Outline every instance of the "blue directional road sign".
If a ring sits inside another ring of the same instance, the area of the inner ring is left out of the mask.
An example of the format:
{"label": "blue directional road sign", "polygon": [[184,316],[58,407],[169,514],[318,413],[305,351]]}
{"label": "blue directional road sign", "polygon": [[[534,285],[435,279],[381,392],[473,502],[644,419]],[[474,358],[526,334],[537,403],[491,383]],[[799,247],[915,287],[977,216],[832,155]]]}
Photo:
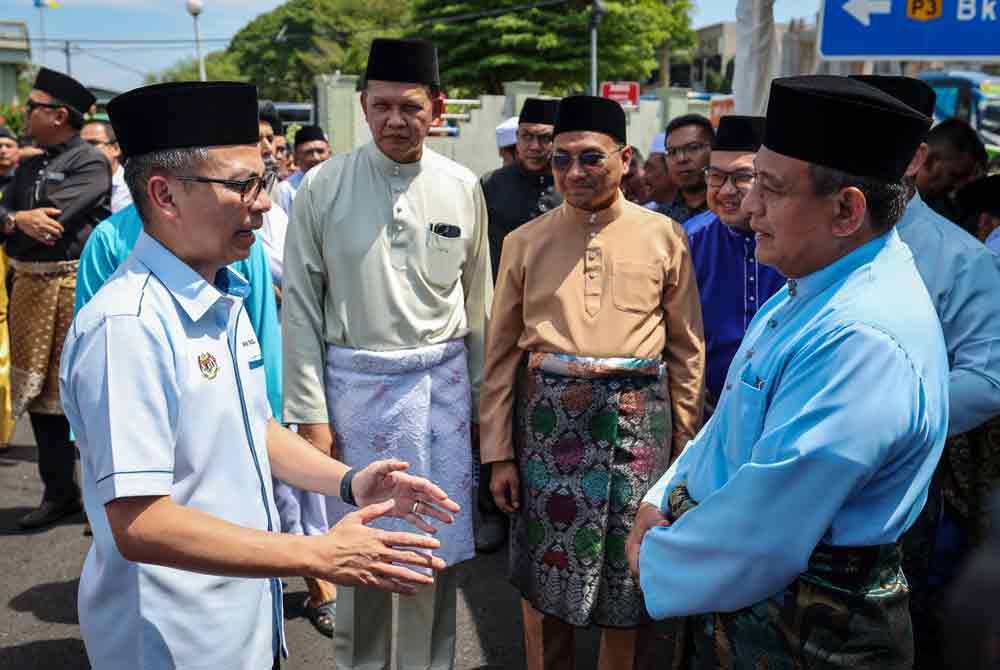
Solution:
{"label": "blue directional road sign", "polygon": [[826,59],[875,60],[1000,60],[1000,0],[824,0],[820,16],[819,54]]}

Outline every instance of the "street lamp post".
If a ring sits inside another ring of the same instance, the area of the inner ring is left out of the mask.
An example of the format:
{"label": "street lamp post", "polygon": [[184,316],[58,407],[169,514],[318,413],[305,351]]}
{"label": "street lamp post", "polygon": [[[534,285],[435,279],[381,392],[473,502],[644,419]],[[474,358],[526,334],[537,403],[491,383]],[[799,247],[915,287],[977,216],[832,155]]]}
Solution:
{"label": "street lamp post", "polygon": [[596,96],[599,94],[597,65],[598,61],[597,51],[598,47],[598,27],[606,11],[606,7],[601,0],[593,0],[592,5],[592,13],[590,22],[591,40],[591,95]]}
{"label": "street lamp post", "polygon": [[198,23],[198,17],[202,11],[203,7],[203,0],[187,0],[186,5],[187,11],[193,18],[196,54],[199,68],[199,76],[201,81],[207,81],[204,59],[202,53]]}

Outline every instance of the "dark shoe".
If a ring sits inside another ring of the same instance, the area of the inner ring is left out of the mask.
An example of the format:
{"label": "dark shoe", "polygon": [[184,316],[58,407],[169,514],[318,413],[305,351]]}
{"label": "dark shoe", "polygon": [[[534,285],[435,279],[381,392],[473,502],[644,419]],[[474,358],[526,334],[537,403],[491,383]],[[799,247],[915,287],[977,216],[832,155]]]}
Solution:
{"label": "dark shoe", "polygon": [[309,619],[318,632],[331,639],[334,633],[336,613],[336,600],[332,600],[314,607],[310,603],[308,596],[304,608],[306,617]]}
{"label": "dark shoe", "polygon": [[508,527],[508,518],[501,513],[499,514],[482,515],[480,522],[475,531],[475,548],[478,553],[493,553],[500,549],[507,539]]}
{"label": "dark shoe", "polygon": [[53,524],[63,518],[80,512],[82,508],[79,500],[75,499],[61,503],[46,500],[36,509],[28,513],[17,522],[21,529],[28,530],[42,528]]}

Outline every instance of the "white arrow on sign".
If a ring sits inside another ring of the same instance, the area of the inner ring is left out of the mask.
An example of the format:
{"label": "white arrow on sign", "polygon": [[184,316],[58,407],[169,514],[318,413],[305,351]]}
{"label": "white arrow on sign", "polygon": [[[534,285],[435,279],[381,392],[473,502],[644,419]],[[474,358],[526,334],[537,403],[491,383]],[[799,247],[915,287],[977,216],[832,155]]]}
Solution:
{"label": "white arrow on sign", "polygon": [[849,0],[843,5],[843,9],[866,27],[871,26],[871,15],[876,14],[891,14],[891,0]]}

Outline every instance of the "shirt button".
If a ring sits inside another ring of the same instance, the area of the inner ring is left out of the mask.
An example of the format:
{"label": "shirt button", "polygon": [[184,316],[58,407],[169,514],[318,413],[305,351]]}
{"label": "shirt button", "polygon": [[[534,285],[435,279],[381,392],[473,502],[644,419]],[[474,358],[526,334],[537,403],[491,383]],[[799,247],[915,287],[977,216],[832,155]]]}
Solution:
{"label": "shirt button", "polygon": [[589,278],[592,279],[596,279],[597,274],[592,272],[589,274]]}
{"label": "shirt button", "polygon": [[778,323],[775,319],[770,319],[767,323],[768,327],[773,329],[777,327]]}
{"label": "shirt button", "polygon": [[755,296],[752,295],[748,297],[751,302],[755,301]]}
{"label": "shirt button", "polygon": [[731,390],[732,386],[731,384],[726,384],[725,389],[727,390]]}
{"label": "shirt button", "polygon": [[597,234],[596,232],[590,232],[589,235],[590,238],[595,238]]}
{"label": "shirt button", "polygon": [[748,279],[749,282],[753,282],[754,281],[754,277],[752,276],[751,275]]}
{"label": "shirt button", "polygon": [[753,357],[754,352],[751,348],[751,350],[748,350],[746,356],[748,359]]}

